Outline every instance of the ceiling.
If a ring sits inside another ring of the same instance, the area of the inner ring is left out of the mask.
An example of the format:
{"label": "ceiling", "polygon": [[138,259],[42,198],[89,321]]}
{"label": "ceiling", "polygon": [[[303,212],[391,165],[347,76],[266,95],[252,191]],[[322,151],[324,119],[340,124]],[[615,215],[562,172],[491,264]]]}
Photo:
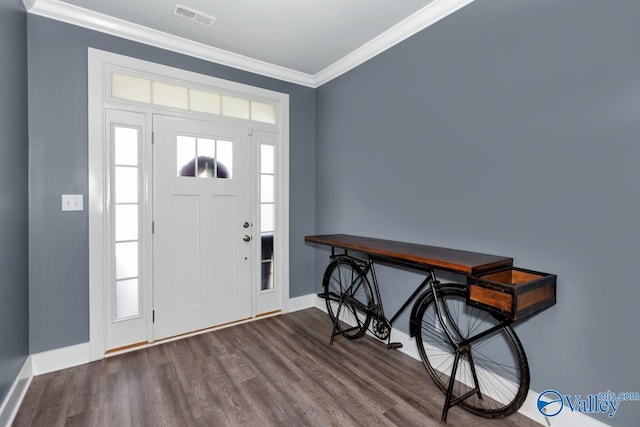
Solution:
{"label": "ceiling", "polygon": [[[463,6],[473,0],[136,0],[23,0],[29,12],[125,37],[255,72],[315,87],[342,73]],[[173,14],[176,3],[217,18],[210,27]]]}

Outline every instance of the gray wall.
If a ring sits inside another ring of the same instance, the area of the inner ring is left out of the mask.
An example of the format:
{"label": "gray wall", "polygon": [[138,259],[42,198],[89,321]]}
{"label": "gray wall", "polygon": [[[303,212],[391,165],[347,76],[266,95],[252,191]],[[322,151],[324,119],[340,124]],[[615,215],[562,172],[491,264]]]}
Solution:
{"label": "gray wall", "polygon": [[60,212],[60,197],[61,193],[82,193],[87,197],[87,48],[91,47],[290,94],[290,191],[291,243],[290,296],[295,297],[313,292],[314,254],[304,250],[303,237],[315,224],[315,90],[244,72],[31,15],[28,20],[30,170],[30,250],[29,257],[30,279],[30,351],[34,353],[84,342],[89,340],[88,259],[88,212]]}
{"label": "gray wall", "polygon": [[[640,147],[640,2],[635,0],[604,2],[597,0],[481,0],[474,3],[317,90],[317,233],[344,232],[512,256],[516,265],[558,274],[558,305],[516,326],[531,363],[532,389],[539,391],[549,388],[582,395],[604,391],[640,391],[638,328],[638,274],[640,202],[638,195]],[[399,294],[414,285],[407,274],[385,269],[383,295],[391,306],[399,304]],[[599,418],[618,426],[638,426],[640,402],[623,403],[615,419]],[[327,262],[327,251],[317,250],[316,287]],[[407,330],[406,318],[399,328]]]}
{"label": "gray wall", "polygon": [[27,214],[28,210],[27,159],[28,148],[27,125],[27,69],[26,46],[26,14],[19,0],[0,0],[0,57],[3,61],[0,76],[0,403],[2,403],[28,354],[28,282],[27,265],[28,247]]}

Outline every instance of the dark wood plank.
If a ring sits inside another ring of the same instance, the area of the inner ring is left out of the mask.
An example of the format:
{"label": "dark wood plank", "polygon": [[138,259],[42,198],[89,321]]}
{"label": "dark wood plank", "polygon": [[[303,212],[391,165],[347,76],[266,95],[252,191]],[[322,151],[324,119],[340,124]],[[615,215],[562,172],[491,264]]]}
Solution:
{"label": "dark wood plank", "polygon": [[513,262],[512,258],[467,251],[409,243],[366,237],[341,234],[306,236],[305,241],[344,249],[348,249],[367,254],[390,258],[399,260],[408,261],[426,266],[466,274],[476,274],[499,268],[512,266]]}
{"label": "dark wood plank", "polygon": [[[97,362],[36,377],[33,381],[14,422],[14,426],[231,426],[371,426],[441,426],[439,421],[444,395],[432,382],[421,363],[398,351],[388,350],[378,340],[368,337],[353,341],[338,337],[333,345],[328,344],[332,324],[326,314],[315,308],[256,321],[113,357]],[[448,426],[492,426],[515,427],[538,425],[517,413],[507,419],[491,420],[481,419],[457,407],[449,412]]]}

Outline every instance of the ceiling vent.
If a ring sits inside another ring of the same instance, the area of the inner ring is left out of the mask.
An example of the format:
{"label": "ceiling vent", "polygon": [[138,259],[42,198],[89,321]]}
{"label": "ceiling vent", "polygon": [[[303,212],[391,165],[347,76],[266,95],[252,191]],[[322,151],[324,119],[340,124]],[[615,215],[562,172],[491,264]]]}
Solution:
{"label": "ceiling vent", "polygon": [[176,4],[174,10],[174,15],[185,18],[189,20],[194,21],[200,24],[210,27],[212,26],[216,19],[216,18],[212,16],[198,11],[180,4]]}

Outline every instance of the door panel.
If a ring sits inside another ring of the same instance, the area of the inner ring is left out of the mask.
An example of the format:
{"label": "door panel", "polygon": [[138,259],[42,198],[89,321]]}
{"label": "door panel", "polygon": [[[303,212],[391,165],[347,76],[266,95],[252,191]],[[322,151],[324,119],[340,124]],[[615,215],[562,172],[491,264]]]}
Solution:
{"label": "door panel", "polygon": [[236,287],[228,286],[227,283],[236,283],[236,272],[239,268],[238,264],[238,260],[234,253],[238,252],[236,247],[238,243],[234,227],[237,216],[235,196],[213,196],[213,234],[211,237],[213,244],[214,262],[212,263],[213,271],[213,290],[214,299],[218,301],[233,300],[236,296]]}
{"label": "door panel", "polygon": [[[154,115],[153,181],[154,217],[154,301],[155,311],[154,338],[159,339],[251,317],[253,242],[252,230],[241,227],[245,221],[252,222],[252,158],[251,141],[244,128],[158,115]],[[250,237],[249,241],[242,240],[245,235]]]}
{"label": "door panel", "polygon": [[173,266],[173,276],[170,282],[173,299],[173,309],[184,309],[199,305],[200,301],[200,294],[199,289],[200,253],[199,246],[195,244],[200,239],[200,205],[198,196],[190,195],[173,195],[172,199],[173,211],[172,248],[172,258],[170,262]]}

